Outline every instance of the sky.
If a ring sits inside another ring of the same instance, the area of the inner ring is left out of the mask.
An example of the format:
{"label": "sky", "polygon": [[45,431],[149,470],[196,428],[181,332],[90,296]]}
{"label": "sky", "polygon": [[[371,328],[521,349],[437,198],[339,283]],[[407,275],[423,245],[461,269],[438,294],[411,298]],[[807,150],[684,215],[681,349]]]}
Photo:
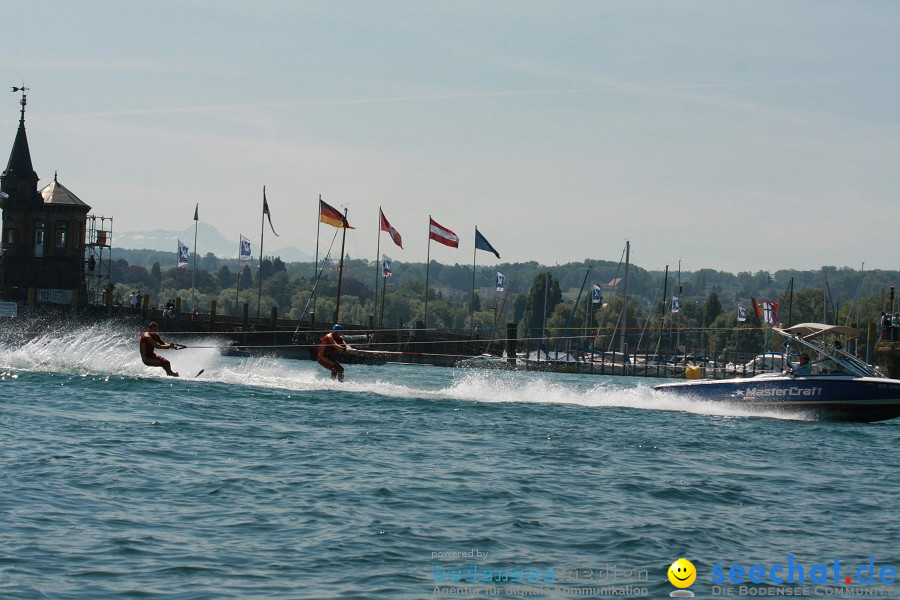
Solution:
{"label": "sky", "polygon": [[[447,264],[472,264],[475,226],[502,255],[478,251],[477,265],[532,261],[550,265],[590,259],[618,261],[628,240],[632,263],[651,270],[712,268],[731,272],[842,267],[897,270],[900,175],[900,2],[827,0],[765,1],[410,1],[188,0],[0,1],[3,24],[0,83],[29,87],[26,126],[34,166],[44,186],[53,176],[101,215],[113,218],[113,245],[116,232],[189,228],[194,212],[236,243],[243,233],[258,253],[264,185],[277,238],[266,225],[265,248],[291,245],[312,255],[316,249],[318,198],[350,213],[346,250],[352,258],[377,258],[378,207],[403,236],[402,251],[384,234],[379,247],[396,261],[424,262],[428,253],[428,216],[460,236],[457,250],[431,242],[430,259]],[[11,149],[19,119],[19,94],[10,92],[0,104],[0,143]],[[321,224],[320,253],[330,245],[335,229]]]}

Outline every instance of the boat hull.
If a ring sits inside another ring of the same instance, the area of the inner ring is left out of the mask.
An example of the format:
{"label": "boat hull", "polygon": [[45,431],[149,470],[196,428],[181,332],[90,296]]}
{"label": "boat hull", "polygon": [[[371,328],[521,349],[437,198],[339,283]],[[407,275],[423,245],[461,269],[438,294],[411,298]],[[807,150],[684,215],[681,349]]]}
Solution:
{"label": "boat hull", "polygon": [[860,422],[874,422],[900,417],[900,380],[871,378],[833,377],[822,376],[806,378],[782,376],[710,381],[696,381],[664,384],[654,387],[658,391],[702,400],[726,402],[736,406],[744,406],[756,409],[789,413],[802,413],[820,420],[834,420]]}

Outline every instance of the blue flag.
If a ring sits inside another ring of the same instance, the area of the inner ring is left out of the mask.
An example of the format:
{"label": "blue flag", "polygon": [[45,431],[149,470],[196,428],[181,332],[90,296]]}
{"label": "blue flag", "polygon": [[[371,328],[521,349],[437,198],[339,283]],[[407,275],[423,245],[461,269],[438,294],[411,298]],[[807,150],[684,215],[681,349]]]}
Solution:
{"label": "blue flag", "polygon": [[496,278],[496,292],[500,292],[504,291],[505,287],[505,275],[497,271]]}
{"label": "blue flag", "polygon": [[744,308],[739,305],[738,306],[737,321],[740,322],[745,322],[746,320],[746,312],[745,308]]}
{"label": "blue flag", "polygon": [[178,240],[178,252],[177,267],[186,266],[189,262],[189,247],[185,245]]}
{"label": "blue flag", "polygon": [[240,234],[239,261],[247,260],[251,260],[251,245],[250,240],[246,238]]}
{"label": "blue flag", "polygon": [[390,277],[392,274],[392,259],[387,255],[383,253],[383,263],[382,268],[384,277]]}
{"label": "blue flag", "polygon": [[678,296],[673,296],[672,299],[671,308],[671,312],[674,313],[678,313],[680,309],[680,300]]}
{"label": "blue flag", "polygon": [[500,255],[479,231],[476,226],[475,235],[475,248],[491,252],[499,259]]}
{"label": "blue flag", "polygon": [[594,283],[592,290],[592,304],[602,304],[602,294],[600,286]]}

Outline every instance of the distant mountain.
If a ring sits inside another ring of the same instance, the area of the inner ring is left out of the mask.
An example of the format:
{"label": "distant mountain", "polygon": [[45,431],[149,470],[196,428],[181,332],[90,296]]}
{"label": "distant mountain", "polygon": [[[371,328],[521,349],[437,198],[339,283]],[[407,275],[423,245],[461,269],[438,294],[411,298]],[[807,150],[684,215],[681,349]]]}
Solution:
{"label": "distant mountain", "polygon": [[[112,242],[114,247],[126,249],[145,249],[176,252],[178,240],[191,247],[194,241],[194,227],[191,226],[181,231],[161,230],[138,232],[115,232]],[[197,230],[197,249],[200,257],[210,252],[221,258],[236,258],[238,249],[238,240],[227,239],[212,225],[200,223]],[[291,246],[277,247],[274,242],[267,239],[265,249],[266,256],[279,256],[284,262],[312,262],[315,257]],[[253,248],[254,257],[258,258],[258,246],[256,241]]]}

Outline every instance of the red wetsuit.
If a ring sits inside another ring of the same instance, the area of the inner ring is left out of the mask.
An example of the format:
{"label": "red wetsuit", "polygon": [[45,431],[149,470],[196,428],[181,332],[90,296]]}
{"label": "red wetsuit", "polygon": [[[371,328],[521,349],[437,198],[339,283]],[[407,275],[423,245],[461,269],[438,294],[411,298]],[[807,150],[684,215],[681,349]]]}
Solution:
{"label": "red wetsuit", "polygon": [[342,346],[343,340],[339,333],[335,339],[334,332],[329,332],[322,337],[317,352],[317,362],[325,368],[330,370],[333,378],[337,378],[342,382],[344,377],[344,367],[338,362],[333,357],[336,352],[345,346]]}
{"label": "red wetsuit", "polygon": [[142,361],[145,365],[150,366],[163,367],[168,373],[171,372],[170,362],[166,359],[154,353],[155,347],[149,338],[153,338],[157,343],[161,343],[160,335],[146,332],[141,335],[140,342],[140,350]]}

